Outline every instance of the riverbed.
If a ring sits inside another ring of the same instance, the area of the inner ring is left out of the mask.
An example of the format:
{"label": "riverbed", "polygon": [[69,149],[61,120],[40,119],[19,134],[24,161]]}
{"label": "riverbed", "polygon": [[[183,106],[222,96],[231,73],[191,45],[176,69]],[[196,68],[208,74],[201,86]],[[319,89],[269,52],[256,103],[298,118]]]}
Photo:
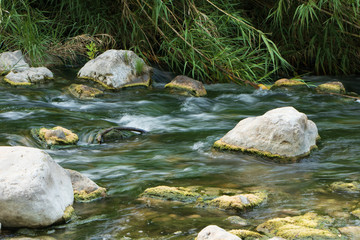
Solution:
{"label": "riverbed", "polygon": [[[114,92],[108,91],[101,97],[91,100],[78,100],[65,89],[72,83],[85,83],[76,79],[76,69],[54,69],[55,78],[51,83],[30,87],[12,87],[0,81],[0,146],[26,146],[43,148],[30,134],[32,128],[61,126],[70,129],[80,136],[77,146],[45,149],[61,167],[77,170],[90,178],[99,185],[108,189],[108,198],[88,203],[78,203],[74,205],[77,216],[71,223],[40,229],[21,229],[17,230],[1,229],[0,238],[16,236],[48,236],[58,239],[193,239],[199,231],[207,225],[214,224],[226,229],[239,228],[226,221],[227,217],[237,215],[247,220],[249,225],[242,229],[251,229],[271,218],[299,215],[310,211],[336,218],[333,226],[359,225],[360,221],[348,214],[358,202],[358,196],[333,193],[325,191],[331,182],[360,180],[360,102],[334,96],[317,94],[313,91],[272,91],[258,90],[233,84],[215,84],[206,86],[208,96],[199,98],[172,94],[163,87],[167,79],[158,76],[150,89],[136,88]],[[216,151],[212,147],[213,143],[234,127],[242,119],[263,114],[268,110],[291,105],[316,123],[321,137],[317,149],[298,163],[288,164],[278,164],[261,157],[242,153]],[[176,186],[195,186],[233,188],[247,191],[258,190],[267,191],[269,195],[265,203],[253,209],[239,213],[166,204],[150,206],[138,200],[138,196],[147,188],[159,185]],[[93,139],[98,131],[113,126],[123,126],[144,129],[149,133],[112,143],[97,144]],[[307,77],[306,80],[314,84],[337,80],[343,81],[347,89],[360,93],[360,77],[337,78],[333,77]]]}

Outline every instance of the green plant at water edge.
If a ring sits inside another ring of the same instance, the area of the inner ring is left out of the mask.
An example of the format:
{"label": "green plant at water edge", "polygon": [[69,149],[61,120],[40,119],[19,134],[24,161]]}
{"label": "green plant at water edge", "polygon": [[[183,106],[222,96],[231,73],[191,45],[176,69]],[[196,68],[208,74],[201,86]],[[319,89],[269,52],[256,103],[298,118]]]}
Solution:
{"label": "green plant at water edge", "polygon": [[87,54],[89,58],[90,59],[94,59],[96,55],[99,51],[97,47],[94,42],[89,43],[91,44],[86,45],[87,50],[88,48]]}
{"label": "green plant at water edge", "polygon": [[137,59],[135,65],[136,75],[139,76],[143,73],[144,69],[144,64],[143,60],[139,59]]}

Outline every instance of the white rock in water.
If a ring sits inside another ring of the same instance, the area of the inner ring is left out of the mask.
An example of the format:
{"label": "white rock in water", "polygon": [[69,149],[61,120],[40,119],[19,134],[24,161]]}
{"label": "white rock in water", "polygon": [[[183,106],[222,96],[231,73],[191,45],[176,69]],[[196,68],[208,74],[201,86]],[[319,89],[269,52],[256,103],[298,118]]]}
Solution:
{"label": "white rock in water", "polygon": [[133,52],[126,50],[107,50],[107,51],[95,58],[86,63],[80,70],[78,73],[78,78],[90,79],[100,83],[106,87],[112,89],[120,89],[125,87],[138,86],[149,86],[151,81],[150,76],[151,71],[151,67],[147,66],[144,61]]}
{"label": "white rock in water", "polygon": [[34,67],[26,69],[20,72],[15,72],[11,71],[10,73],[5,76],[4,80],[12,85],[30,85],[33,83],[42,82],[48,79],[53,79],[53,74],[50,70],[45,67],[41,67],[33,68]]}
{"label": "white rock in water", "polygon": [[0,221],[4,227],[45,227],[62,220],[66,209],[73,204],[73,190],[71,180],[69,174],[60,166],[46,153],[40,149],[25,147],[7,147],[1,146],[0,152]]}
{"label": "white rock in water", "polygon": [[1,72],[16,71],[22,71],[28,68],[29,68],[29,66],[25,61],[24,57],[22,54],[21,50],[16,50],[18,51],[10,52],[5,52],[0,54],[0,74]]}
{"label": "white rock in water", "polygon": [[242,239],[238,237],[215,225],[210,225],[201,230],[197,236],[196,240],[240,240]]}
{"label": "white rock in water", "polygon": [[316,140],[318,137],[318,131],[315,123],[308,119],[306,115],[297,111],[294,107],[283,107],[268,111],[262,116],[246,118],[240,121],[235,128],[230,131],[222,138],[215,143],[214,146],[221,149],[238,150],[249,152],[257,153],[261,155],[293,161],[309,154],[311,149],[316,147]]}

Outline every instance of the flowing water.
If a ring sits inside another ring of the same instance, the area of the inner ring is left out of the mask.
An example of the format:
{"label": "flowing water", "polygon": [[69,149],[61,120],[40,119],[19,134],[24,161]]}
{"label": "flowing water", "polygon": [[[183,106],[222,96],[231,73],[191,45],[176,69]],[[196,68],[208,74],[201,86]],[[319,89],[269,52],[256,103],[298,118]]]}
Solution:
{"label": "flowing water", "polygon": [[[32,87],[13,87],[0,83],[0,145],[42,147],[30,135],[31,128],[62,126],[72,130],[79,135],[80,140],[75,147],[60,147],[46,150],[61,166],[79,171],[89,177],[101,186],[108,188],[108,198],[88,203],[76,203],[74,207],[78,218],[67,224],[40,229],[1,230],[0,238],[12,236],[50,236],[56,239],[193,239],[200,230],[211,223],[227,229],[238,228],[225,220],[228,216],[238,215],[248,220],[249,224],[245,229],[251,229],[270,218],[297,215],[311,211],[336,217],[335,226],[360,225],[360,221],[348,214],[357,203],[358,196],[349,196],[323,191],[331,182],[359,180],[360,160],[360,102],[310,92],[264,91],[241,87],[234,84],[216,84],[206,86],[208,93],[206,97],[199,98],[174,95],[163,89],[162,76],[158,76],[152,89],[129,89],[117,92],[108,92],[102,97],[92,100],[77,100],[66,91],[66,87],[75,81],[76,71],[58,69],[53,83]],[[263,114],[269,110],[284,106],[292,106],[304,113],[317,125],[321,139],[318,149],[298,163],[290,164],[277,164],[260,157],[241,153],[214,151],[211,145],[244,118]],[[149,206],[136,199],[147,188],[159,185],[220,187],[247,190],[265,190],[269,192],[268,202],[254,209],[239,213],[167,204]],[[123,126],[140,128],[148,131],[147,135],[140,135],[115,143],[95,144],[92,139],[97,131],[112,126]],[[360,92],[360,78],[341,79],[351,91]],[[336,78],[310,77],[311,81],[316,83],[336,80]]]}

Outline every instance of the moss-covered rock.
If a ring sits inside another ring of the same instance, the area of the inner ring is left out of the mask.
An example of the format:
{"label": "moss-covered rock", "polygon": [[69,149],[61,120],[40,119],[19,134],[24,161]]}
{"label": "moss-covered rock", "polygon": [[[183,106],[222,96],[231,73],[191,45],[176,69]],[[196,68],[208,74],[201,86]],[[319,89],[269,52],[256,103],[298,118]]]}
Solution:
{"label": "moss-covered rock", "polygon": [[258,87],[263,90],[270,90],[271,86],[267,86],[263,84],[258,84]]}
{"label": "moss-covered rock", "polygon": [[239,229],[235,229],[228,231],[228,232],[241,238],[242,239],[247,240],[251,240],[260,239],[264,237],[264,236],[256,232],[247,230]]}
{"label": "moss-covered rock", "polygon": [[32,134],[35,138],[44,143],[48,146],[59,145],[73,145],[77,143],[79,139],[77,135],[69,130],[60,126],[56,126],[55,128],[49,129],[45,128],[35,129],[32,130]]}
{"label": "moss-covered rock", "polygon": [[199,81],[193,79],[186,76],[181,76],[183,75],[179,76],[178,76],[175,78],[169,83],[165,85],[165,88],[169,88],[179,90],[184,90],[194,96],[198,97],[205,96],[207,93],[205,88],[203,84]]}
{"label": "moss-covered rock", "polygon": [[99,90],[100,89],[90,87],[85,85],[79,84],[71,84],[68,89],[71,94],[80,99],[92,99],[103,94],[103,91]]}
{"label": "moss-covered rock", "polygon": [[69,222],[75,215],[75,211],[73,207],[73,205],[72,207],[71,205],[67,207],[64,212],[63,217],[62,217],[64,222]]}
{"label": "moss-covered rock", "polygon": [[239,216],[231,216],[227,218],[226,217],[226,221],[227,221],[232,224],[241,226],[245,226],[249,225],[249,224],[246,219],[244,219]]}
{"label": "moss-covered rock", "polygon": [[336,82],[330,82],[322,84],[316,87],[316,91],[320,92],[321,93],[330,93],[345,94],[346,92],[346,91],[342,83],[338,81],[334,81]]}
{"label": "moss-covered rock", "polygon": [[216,198],[208,202],[209,205],[212,206],[222,209],[227,210],[234,210],[239,211],[253,207],[259,205],[266,200],[267,196],[265,193],[259,192],[260,193],[243,194],[239,195],[231,196],[224,195]]}
{"label": "moss-covered rock", "polygon": [[272,90],[281,88],[292,89],[305,89],[309,88],[307,86],[302,80],[298,79],[289,79],[283,78],[278,80],[271,86],[270,90],[271,89]]}
{"label": "moss-covered rock", "polygon": [[358,208],[354,210],[350,213],[353,215],[359,218],[360,218],[360,208]]}
{"label": "moss-covered rock", "polygon": [[334,221],[328,217],[318,216],[317,214],[309,212],[304,215],[293,217],[278,218],[272,219],[258,226],[256,230],[259,232],[262,232],[270,236],[277,236],[282,237],[286,239],[341,239],[338,235],[337,231],[327,227]]}
{"label": "moss-covered rock", "polygon": [[200,194],[195,192],[188,188],[182,187],[156,186],[158,187],[149,188],[144,191],[140,196],[142,198],[154,198],[158,199],[175,201],[186,202],[194,202],[201,196]]}
{"label": "moss-covered rock", "polygon": [[340,182],[335,182],[330,185],[330,190],[334,192],[349,193],[360,193],[360,183],[355,181],[351,182],[352,183],[347,183],[339,181]]}
{"label": "moss-covered rock", "polygon": [[360,226],[349,226],[340,228],[339,227],[339,231],[350,239],[355,240],[356,240],[360,239]]}
{"label": "moss-covered rock", "polygon": [[87,202],[99,199],[100,198],[106,197],[106,189],[98,186],[97,184],[87,177],[80,173],[76,171],[69,169],[65,169],[69,172],[74,192],[74,200],[77,202]]}

